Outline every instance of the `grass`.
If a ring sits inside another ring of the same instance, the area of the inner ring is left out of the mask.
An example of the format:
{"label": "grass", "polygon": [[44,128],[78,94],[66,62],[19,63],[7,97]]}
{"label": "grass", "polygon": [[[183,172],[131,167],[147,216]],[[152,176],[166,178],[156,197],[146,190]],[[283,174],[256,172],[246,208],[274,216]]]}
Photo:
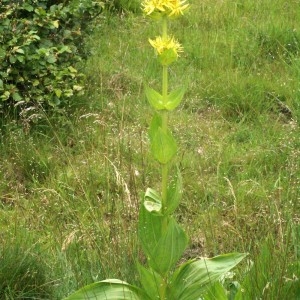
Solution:
{"label": "grass", "polygon": [[[230,1],[191,1],[193,7],[187,15],[172,24],[172,30],[184,46],[185,51],[180,60],[171,68],[170,79],[172,87],[187,83],[188,89],[184,103],[170,122],[180,147],[177,159],[184,179],[184,198],[177,214],[191,238],[186,257],[210,256],[233,251],[246,251],[251,254],[248,263],[254,266],[247,272],[247,265],[240,267],[233,278],[244,286],[243,299],[300,299],[299,232],[300,141],[299,136],[300,106],[299,80],[300,70],[300,25],[299,1]],[[139,200],[147,187],[158,185],[158,169],[148,151],[147,131],[152,113],[143,93],[143,82],[147,82],[153,87],[159,88],[160,72],[146,39],[156,36],[157,27],[138,14],[129,13],[121,16],[100,16],[98,27],[87,43],[92,53],[84,67],[87,78],[86,96],[75,100],[65,114],[44,115],[43,120],[30,127],[26,119],[16,122],[3,117],[1,134],[0,191],[1,259],[5,258],[5,267],[0,264],[0,276],[7,275],[12,279],[0,292],[2,299],[22,299],[26,286],[15,285],[23,273],[17,276],[15,271],[24,268],[31,274],[43,273],[42,282],[36,282],[35,294],[30,294],[29,299],[49,299],[49,292],[52,299],[60,299],[84,284],[109,277],[134,282],[138,280],[134,265],[137,255],[136,224]],[[18,249],[19,244],[22,252],[8,249]]]}

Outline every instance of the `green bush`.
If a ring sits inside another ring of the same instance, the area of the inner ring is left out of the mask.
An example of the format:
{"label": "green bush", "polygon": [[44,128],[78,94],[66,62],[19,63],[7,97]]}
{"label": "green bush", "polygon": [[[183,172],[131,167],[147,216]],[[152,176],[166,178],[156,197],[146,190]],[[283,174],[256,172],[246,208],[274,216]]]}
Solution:
{"label": "green bush", "polygon": [[71,96],[82,93],[83,75],[77,70],[76,65],[84,56],[83,38],[87,30],[87,26],[95,16],[102,12],[104,3],[90,0],[20,0],[16,1],[2,0],[0,8],[0,106],[16,104],[28,107],[33,105],[52,106],[57,106],[66,104]]}

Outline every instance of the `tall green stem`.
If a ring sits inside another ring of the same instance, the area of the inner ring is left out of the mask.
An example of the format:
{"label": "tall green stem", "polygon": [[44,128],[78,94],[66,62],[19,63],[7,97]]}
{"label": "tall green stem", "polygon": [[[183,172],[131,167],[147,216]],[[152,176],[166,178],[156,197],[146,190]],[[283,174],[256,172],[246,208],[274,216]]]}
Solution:
{"label": "tall green stem", "polygon": [[[162,164],[162,187],[161,185],[162,193],[162,208],[164,212],[166,208],[167,195],[168,177],[168,168],[169,168],[168,164]],[[162,92],[163,102],[165,103],[167,102],[168,88],[168,68],[167,66],[163,66],[162,75]],[[168,113],[165,109],[163,112],[162,110],[162,130],[167,133],[168,125]],[[162,22],[162,35],[163,39],[167,39],[167,17],[163,17]]]}
{"label": "tall green stem", "polygon": [[[167,198],[168,179],[169,165],[168,163],[161,165],[162,179],[161,185],[162,199],[162,209],[163,213],[166,210]],[[162,97],[163,103],[167,103],[168,89],[168,66],[163,65],[162,74]],[[168,129],[168,110],[163,110],[161,114],[162,116],[162,130],[166,133]],[[165,296],[167,284],[167,276],[163,282],[160,288],[160,299],[165,300]],[[167,38],[167,17],[163,17],[162,22],[162,38],[165,39]],[[164,217],[162,229],[163,233],[166,232],[168,224],[168,219]]]}

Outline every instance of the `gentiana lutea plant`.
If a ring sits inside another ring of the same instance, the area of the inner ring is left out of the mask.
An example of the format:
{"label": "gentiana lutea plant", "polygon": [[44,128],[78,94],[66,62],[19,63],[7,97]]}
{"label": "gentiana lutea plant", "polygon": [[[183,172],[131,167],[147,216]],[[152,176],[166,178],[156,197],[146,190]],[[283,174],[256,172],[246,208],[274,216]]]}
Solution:
{"label": "gentiana lutea plant", "polygon": [[[161,23],[161,34],[154,39],[148,39],[154,49],[158,60],[162,67],[162,84],[161,91],[156,91],[145,84],[145,94],[150,104],[155,111],[149,129],[149,136],[151,152],[161,169],[161,192],[150,188],[146,190],[139,212],[138,235],[141,247],[147,259],[146,264],[137,262],[137,267],[140,278],[141,288],[117,279],[108,279],[86,286],[69,296],[66,300],[96,299],[117,300],[197,300],[202,299],[207,290],[223,276],[238,264],[247,255],[243,253],[233,253],[221,255],[211,258],[205,258],[189,260],[178,266],[178,262],[182,256],[188,244],[188,238],[183,229],[177,222],[173,215],[182,198],[182,178],[178,168],[171,166],[177,151],[177,144],[168,125],[168,115],[176,109],[183,99],[185,87],[181,87],[169,92],[168,81],[168,67],[177,60],[183,49],[173,36],[168,34],[168,23],[185,13],[190,5],[184,0],[144,0],[141,5],[145,15]],[[169,174],[174,170],[174,175]]]}

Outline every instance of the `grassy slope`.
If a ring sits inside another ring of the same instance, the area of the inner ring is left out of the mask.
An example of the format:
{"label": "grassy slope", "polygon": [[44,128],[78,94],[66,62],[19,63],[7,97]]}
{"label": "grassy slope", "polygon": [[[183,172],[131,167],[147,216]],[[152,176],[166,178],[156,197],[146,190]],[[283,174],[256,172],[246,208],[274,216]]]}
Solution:
{"label": "grassy slope", "polygon": [[[177,214],[192,238],[186,256],[191,257],[233,251],[248,251],[256,265],[245,279],[245,299],[292,299],[293,274],[299,274],[299,266],[293,263],[299,258],[299,133],[300,99],[299,84],[300,62],[299,57],[300,25],[299,1],[268,0],[256,1],[194,1],[193,7],[187,15],[172,24],[171,29],[184,46],[185,52],[170,72],[171,85],[188,84],[188,90],[184,102],[171,122],[180,147],[177,161],[182,171],[185,189],[183,202]],[[135,232],[138,202],[146,186],[154,187],[159,183],[157,169],[148,152],[147,129],[152,113],[143,95],[142,86],[144,81],[159,89],[160,71],[146,38],[157,35],[157,26],[139,16],[124,17],[109,17],[99,20],[99,27],[89,41],[92,52],[86,66],[88,88],[85,97],[77,100],[76,108],[60,118],[50,117],[27,134],[17,124],[9,123],[2,137],[1,150],[0,186],[1,198],[0,222],[3,229],[0,236],[3,248],[9,247],[28,235],[40,246],[36,252],[46,264],[45,269],[57,288],[55,297],[60,298],[79,286],[96,279],[117,277],[131,281],[137,280],[133,262],[137,254]],[[244,267],[236,277],[242,281]]]}

